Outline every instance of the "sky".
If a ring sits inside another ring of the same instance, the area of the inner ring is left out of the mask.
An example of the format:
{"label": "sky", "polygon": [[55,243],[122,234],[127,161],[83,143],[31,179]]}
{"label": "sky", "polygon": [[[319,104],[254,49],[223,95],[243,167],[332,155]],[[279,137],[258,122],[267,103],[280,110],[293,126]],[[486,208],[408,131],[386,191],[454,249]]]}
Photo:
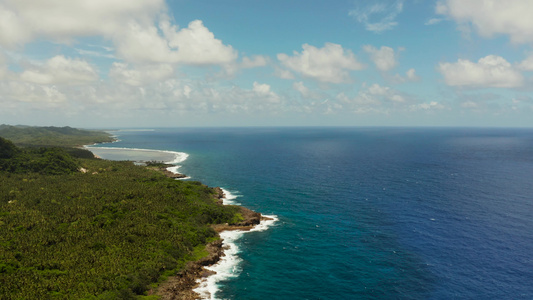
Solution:
{"label": "sky", "polygon": [[0,0],[0,124],[97,128],[122,127],[241,126],[440,126],[533,127],[533,0],[334,0],[166,0]]}

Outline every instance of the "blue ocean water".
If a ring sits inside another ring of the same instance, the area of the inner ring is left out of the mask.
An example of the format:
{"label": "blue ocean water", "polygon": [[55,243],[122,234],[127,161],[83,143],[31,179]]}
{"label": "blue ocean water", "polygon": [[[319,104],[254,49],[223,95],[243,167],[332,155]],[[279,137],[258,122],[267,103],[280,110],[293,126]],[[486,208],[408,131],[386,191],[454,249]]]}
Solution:
{"label": "blue ocean water", "polygon": [[117,131],[121,141],[107,146],[178,151],[189,154],[179,171],[210,186],[221,186],[234,194],[242,205],[266,214],[276,215],[279,219],[269,230],[245,234],[236,242],[241,252],[238,276],[220,281],[216,299],[529,299],[533,299],[533,129],[423,128],[178,128],[149,131]]}

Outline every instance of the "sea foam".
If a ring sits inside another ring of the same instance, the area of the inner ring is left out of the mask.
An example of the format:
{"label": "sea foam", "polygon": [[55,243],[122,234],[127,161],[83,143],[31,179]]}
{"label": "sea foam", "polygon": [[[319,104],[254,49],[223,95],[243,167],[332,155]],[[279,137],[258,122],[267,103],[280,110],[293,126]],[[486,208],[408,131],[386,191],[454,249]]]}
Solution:
{"label": "sea foam", "polygon": [[240,205],[240,203],[234,200],[240,197],[243,195],[236,195],[227,190],[223,188],[222,189],[225,197],[222,200],[224,205]]}
{"label": "sea foam", "polygon": [[[216,264],[204,268],[214,272],[216,272],[213,275],[197,280],[198,287],[193,290],[199,294],[202,299],[212,300],[217,299],[216,294],[220,287],[219,282],[238,277],[242,270],[239,265],[243,261],[238,255],[241,251],[236,242],[245,234],[252,232],[265,231],[271,226],[275,224],[278,219],[276,215],[263,215],[268,218],[268,220],[264,220],[249,231],[236,230],[224,231],[219,234],[223,242],[224,254]],[[239,203],[234,200],[241,195],[234,194],[225,189],[222,189],[225,195],[223,199],[223,204],[228,205],[239,205]]]}

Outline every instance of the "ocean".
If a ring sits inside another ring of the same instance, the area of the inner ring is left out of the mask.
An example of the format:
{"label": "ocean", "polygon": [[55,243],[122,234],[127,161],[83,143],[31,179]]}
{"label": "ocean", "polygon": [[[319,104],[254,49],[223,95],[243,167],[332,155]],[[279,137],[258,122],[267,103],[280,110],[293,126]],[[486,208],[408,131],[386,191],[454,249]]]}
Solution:
{"label": "ocean", "polygon": [[[143,160],[152,157],[174,162],[181,173],[210,186],[219,186],[225,189],[230,200],[276,219],[250,233],[229,233],[223,238],[231,247],[225,261],[215,268],[218,274],[202,284],[200,291],[206,299],[515,299],[533,299],[533,129],[461,128],[267,128],[186,128],[115,131],[120,142],[95,146],[102,147],[163,150],[168,152],[136,150]],[[125,159],[124,152],[113,158],[95,149],[102,158]]]}

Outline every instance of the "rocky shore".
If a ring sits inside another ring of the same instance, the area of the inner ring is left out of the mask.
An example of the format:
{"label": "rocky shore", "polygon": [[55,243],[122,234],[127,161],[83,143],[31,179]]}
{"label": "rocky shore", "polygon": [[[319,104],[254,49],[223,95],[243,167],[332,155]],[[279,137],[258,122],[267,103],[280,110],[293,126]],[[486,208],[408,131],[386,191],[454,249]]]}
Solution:
{"label": "rocky shore", "polygon": [[179,173],[175,173],[165,169],[161,170],[166,176],[171,178],[178,179],[187,177],[187,175]]}
{"label": "rocky shore", "polygon": [[154,294],[160,296],[160,299],[177,300],[190,300],[199,299],[200,295],[192,290],[197,286],[197,279],[203,278],[212,275],[212,271],[203,268],[217,263],[224,254],[223,242],[220,238],[219,240],[207,244],[206,249],[209,255],[197,261],[189,262],[185,268],[175,276],[171,277],[165,282],[160,285],[154,292]]}
{"label": "rocky shore", "polygon": [[[203,278],[213,275],[213,271],[207,270],[205,267],[216,264],[224,255],[223,239],[219,239],[206,245],[206,249],[209,254],[205,257],[197,261],[189,262],[183,270],[160,285],[152,294],[160,296],[160,299],[169,300],[191,300],[200,299],[200,295],[193,291],[198,285],[197,280]],[[213,229],[219,233],[226,230],[241,230],[245,231],[250,230],[257,225],[263,220],[270,220],[270,218],[265,217],[260,214],[244,207],[239,207],[244,220],[236,224],[216,224],[212,225]],[[221,188],[217,187],[213,188],[216,193],[214,197],[219,205],[223,205],[222,200],[225,196]]]}
{"label": "rocky shore", "polygon": [[170,178],[177,179],[185,178],[188,176],[187,175],[179,173],[172,172],[167,169],[168,167],[172,167],[175,165],[160,163],[162,164],[152,163],[148,163],[147,169],[148,168],[158,171],[162,173],[166,176]]}

